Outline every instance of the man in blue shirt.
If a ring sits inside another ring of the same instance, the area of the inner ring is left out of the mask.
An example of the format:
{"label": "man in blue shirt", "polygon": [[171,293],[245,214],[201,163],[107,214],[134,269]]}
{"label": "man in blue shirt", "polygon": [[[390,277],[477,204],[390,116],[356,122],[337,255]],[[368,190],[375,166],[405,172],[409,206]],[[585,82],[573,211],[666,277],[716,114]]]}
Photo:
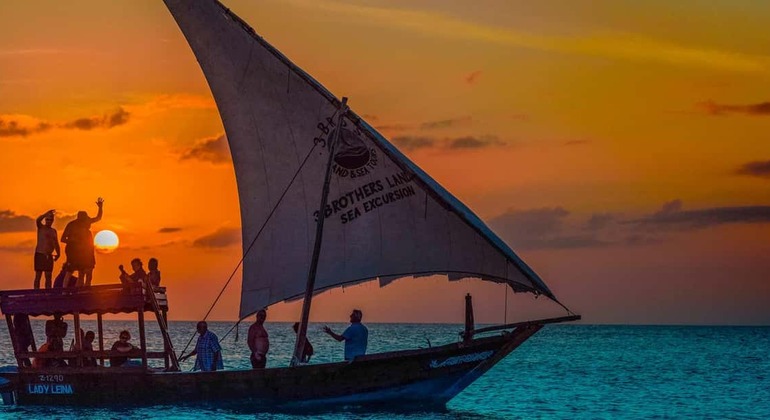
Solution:
{"label": "man in blue shirt", "polygon": [[345,361],[352,361],[355,357],[363,355],[366,353],[368,338],[368,328],[361,323],[362,317],[362,310],[354,309],[350,316],[351,325],[340,335],[333,332],[328,326],[324,326],[323,330],[333,338],[339,341],[345,341]]}

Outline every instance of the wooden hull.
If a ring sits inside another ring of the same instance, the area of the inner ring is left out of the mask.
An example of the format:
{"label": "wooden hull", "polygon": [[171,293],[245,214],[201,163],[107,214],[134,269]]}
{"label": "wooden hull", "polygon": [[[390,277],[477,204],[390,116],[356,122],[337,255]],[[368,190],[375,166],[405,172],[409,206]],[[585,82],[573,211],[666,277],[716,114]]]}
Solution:
{"label": "wooden hull", "polygon": [[110,406],[123,405],[149,405],[175,403],[226,403],[245,404],[255,409],[283,407],[287,409],[339,404],[356,405],[391,404],[425,406],[442,406],[540,329],[543,325],[527,325],[508,334],[431,348],[370,355],[358,358],[352,364],[347,362],[254,370],[230,370],[215,372],[149,372],[142,370],[102,368],[89,370],[49,369],[44,372],[27,370],[14,374],[2,374],[12,382],[17,404]]}

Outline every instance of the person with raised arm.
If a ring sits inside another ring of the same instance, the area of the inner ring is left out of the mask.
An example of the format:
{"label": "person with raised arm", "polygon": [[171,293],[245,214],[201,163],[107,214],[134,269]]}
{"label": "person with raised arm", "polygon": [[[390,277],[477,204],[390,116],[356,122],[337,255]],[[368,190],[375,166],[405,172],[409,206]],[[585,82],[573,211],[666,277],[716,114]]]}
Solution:
{"label": "person with raised arm", "polygon": [[[65,252],[71,271],[67,272],[71,274],[75,271],[78,271],[78,286],[90,286],[91,284],[95,262],[93,236],[90,230],[92,224],[101,220],[103,215],[103,209],[104,199],[99,197],[96,202],[98,209],[96,217],[90,218],[86,211],[79,211],[76,219],[67,224],[62,235],[61,242],[66,243]],[[64,283],[67,283],[68,279],[66,277]]]}
{"label": "person with raised arm", "polygon": [[55,210],[52,209],[36,218],[37,234],[37,242],[34,257],[34,267],[35,271],[34,288],[39,290],[41,276],[45,275],[45,288],[49,290],[52,286],[51,282],[54,263],[60,256],[60,248],[57,231],[52,226],[54,220]]}

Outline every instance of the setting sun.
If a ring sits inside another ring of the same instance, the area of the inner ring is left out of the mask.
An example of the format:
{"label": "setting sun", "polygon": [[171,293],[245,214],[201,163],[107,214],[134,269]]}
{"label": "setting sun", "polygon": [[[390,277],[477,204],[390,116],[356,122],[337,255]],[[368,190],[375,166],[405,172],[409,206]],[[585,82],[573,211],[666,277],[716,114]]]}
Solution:
{"label": "setting sun", "polygon": [[101,253],[110,253],[114,251],[118,248],[119,243],[119,239],[116,233],[112,231],[108,230],[102,230],[95,235],[94,240],[94,245],[96,250]]}

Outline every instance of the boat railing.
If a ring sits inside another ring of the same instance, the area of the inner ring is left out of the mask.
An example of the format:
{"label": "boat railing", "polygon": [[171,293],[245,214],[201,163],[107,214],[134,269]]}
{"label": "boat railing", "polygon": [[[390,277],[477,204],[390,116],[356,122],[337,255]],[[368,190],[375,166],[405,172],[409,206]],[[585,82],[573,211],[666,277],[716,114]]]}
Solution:
{"label": "boat railing", "polygon": [[567,316],[525,321],[500,325],[496,325],[475,329],[477,328],[467,329],[458,334],[465,339],[470,339],[481,334],[493,332],[497,331],[512,330],[521,328],[525,328],[536,325],[540,325],[576,321],[581,319],[580,315],[571,315]]}

